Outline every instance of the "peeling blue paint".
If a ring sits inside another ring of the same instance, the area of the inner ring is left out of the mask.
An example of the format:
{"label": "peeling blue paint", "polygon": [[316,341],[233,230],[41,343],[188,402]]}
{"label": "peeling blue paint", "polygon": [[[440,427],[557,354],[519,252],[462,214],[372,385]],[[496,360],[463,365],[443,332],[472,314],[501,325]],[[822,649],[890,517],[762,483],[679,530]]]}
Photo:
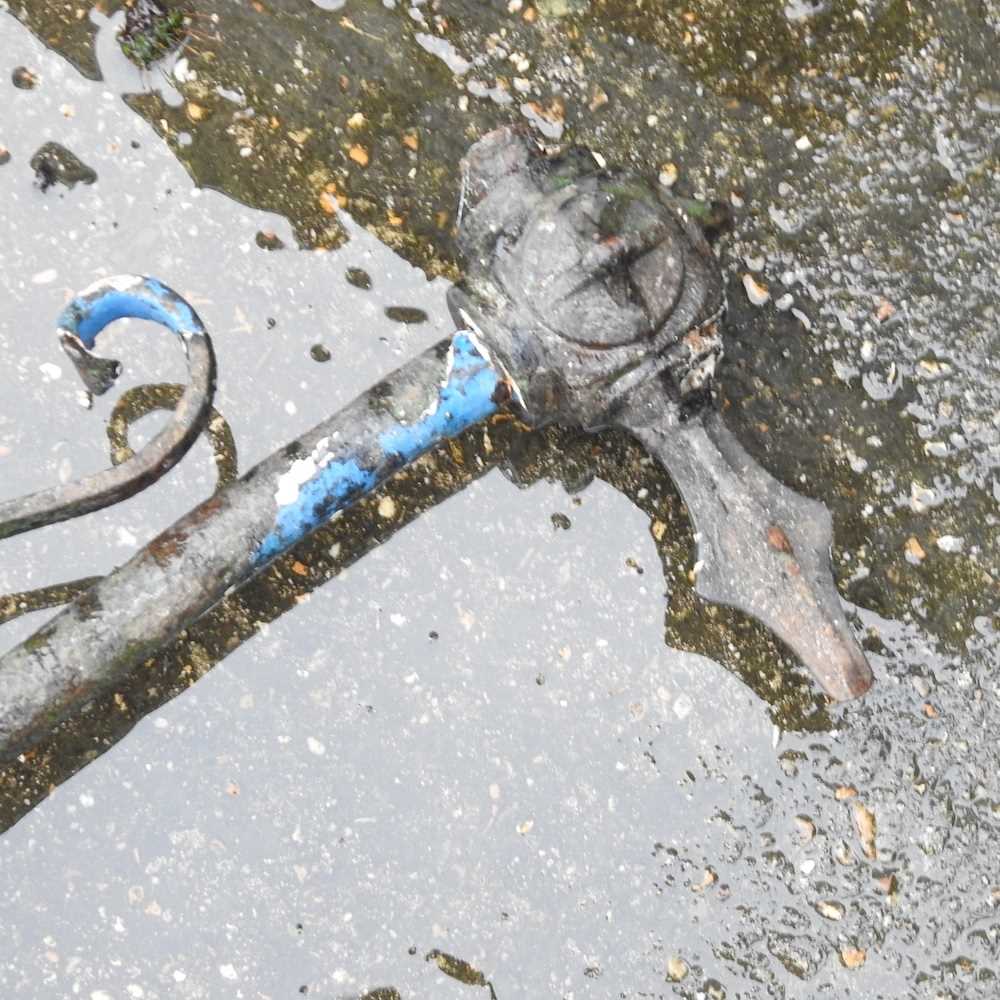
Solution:
{"label": "peeling blue paint", "polygon": [[384,453],[400,455],[401,461],[407,463],[442,439],[457,435],[473,424],[496,412],[497,406],[493,399],[500,380],[498,373],[476,347],[464,331],[457,332],[452,340],[453,357],[448,379],[440,390],[437,405],[417,422],[411,425],[401,425],[380,435],[379,443]]}
{"label": "peeling blue paint", "polygon": [[273,530],[267,535],[252,557],[254,567],[265,564],[289,548],[350,502],[373,489],[377,483],[375,472],[362,468],[355,458],[342,461],[332,461],[318,470],[315,476],[302,485],[295,501],[278,509]]}
{"label": "peeling blue paint", "polygon": [[456,435],[495,412],[499,408],[494,399],[501,377],[463,330],[455,334],[451,344],[448,369],[436,401],[412,424],[400,424],[379,434],[375,441],[361,440],[344,444],[341,457],[334,458],[329,452],[291,463],[288,475],[294,477],[296,463],[313,462],[317,469],[298,486],[295,499],[278,507],[273,527],[251,558],[255,568],[264,565],[291,547],[338,511],[372,490],[389,475],[442,440]]}
{"label": "peeling blue paint", "polygon": [[162,324],[183,338],[204,332],[201,322],[194,310],[177,294],[154,278],[129,275],[102,280],[72,299],[60,315],[58,322],[59,328],[76,335],[88,349],[93,348],[97,335],[109,324],[118,319],[128,317],[151,320]]}

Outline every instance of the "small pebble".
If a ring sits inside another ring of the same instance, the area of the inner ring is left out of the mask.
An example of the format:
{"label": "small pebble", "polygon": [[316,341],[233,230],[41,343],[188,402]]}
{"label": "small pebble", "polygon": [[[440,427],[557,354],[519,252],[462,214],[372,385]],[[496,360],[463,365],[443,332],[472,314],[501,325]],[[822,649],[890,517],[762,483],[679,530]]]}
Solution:
{"label": "small pebble", "polygon": [[809,841],[814,838],[816,830],[815,824],[809,817],[800,815],[795,817],[795,824],[799,837],[804,841]]}
{"label": "small pebble", "polygon": [[667,960],[667,975],[670,980],[674,982],[679,982],[685,978],[688,974],[689,968],[686,962],[681,958],[677,956],[673,956]]}
{"label": "small pebble", "polygon": [[255,243],[259,248],[271,251],[283,249],[285,246],[284,242],[272,231],[268,230],[259,230],[255,236]]}
{"label": "small pebble", "polygon": [[798,138],[795,143],[795,147],[800,151],[807,151],[812,148],[812,144],[808,136],[803,135]]}
{"label": "small pebble", "polygon": [[659,183],[665,187],[670,188],[676,183],[679,175],[678,167],[673,162],[669,162],[662,165],[659,172]]}
{"label": "small pebble", "polygon": [[825,918],[832,921],[840,921],[845,914],[845,909],[843,905],[837,902],[831,901],[818,901],[815,905],[816,911]]}
{"label": "small pebble", "polygon": [[912,536],[906,540],[904,547],[904,555],[907,561],[912,565],[919,565],[927,555],[925,551],[916,537]]}
{"label": "small pebble", "polygon": [[34,89],[38,82],[38,76],[35,72],[24,66],[17,66],[12,73],[12,81],[14,86],[19,89],[26,90]]}
{"label": "small pebble", "polygon": [[561,139],[564,129],[565,111],[564,104],[561,98],[556,97],[544,105],[536,101],[530,101],[520,105],[521,114],[548,139],[557,142]]}
{"label": "small pebble", "polygon": [[590,100],[588,106],[592,112],[596,111],[608,103],[609,98],[606,92],[598,86],[595,86],[592,91]]}
{"label": "small pebble", "polygon": [[964,544],[964,537],[949,535],[943,535],[938,538],[936,543],[939,549],[947,553],[956,553],[962,551]]}
{"label": "small pebble", "polygon": [[314,344],[310,349],[310,355],[312,359],[318,362],[323,363],[330,361],[332,356],[330,351],[323,344]]}
{"label": "small pebble", "polygon": [[884,322],[892,316],[896,311],[894,306],[887,300],[881,299],[876,309],[876,317],[880,323]]}
{"label": "small pebble", "polygon": [[397,506],[394,500],[391,496],[384,496],[380,501],[378,505],[378,513],[380,517],[389,520],[395,518],[397,511]]}
{"label": "small pebble", "polygon": [[852,816],[857,834],[865,856],[871,860],[877,859],[876,836],[877,824],[875,814],[861,802],[854,802],[852,806]]}
{"label": "small pebble", "polygon": [[866,962],[866,950],[852,946],[846,945],[841,950],[840,955],[842,964],[849,969],[855,969],[860,967]]}
{"label": "small pebble", "polygon": [[978,110],[989,113],[1000,113],[1000,90],[992,89],[987,88],[979,91],[975,96],[975,105]]}
{"label": "small pebble", "polygon": [[412,325],[424,323],[428,320],[427,313],[423,310],[415,307],[395,306],[386,307],[384,312],[387,317],[392,320],[407,325]]}
{"label": "small pebble", "polygon": [[368,272],[361,268],[353,267],[346,270],[345,276],[348,283],[363,290],[370,290],[372,286],[372,279]]}
{"label": "small pebble", "polygon": [[765,284],[757,282],[750,273],[745,273],[742,280],[748,299],[752,305],[760,307],[767,303],[770,298],[769,290]]}
{"label": "small pebble", "polygon": [[878,890],[886,895],[893,895],[896,891],[896,880],[894,875],[880,876],[874,881]]}
{"label": "small pebble", "polygon": [[854,859],[849,847],[844,841],[840,841],[833,849],[833,855],[838,864],[845,866],[853,864]]}

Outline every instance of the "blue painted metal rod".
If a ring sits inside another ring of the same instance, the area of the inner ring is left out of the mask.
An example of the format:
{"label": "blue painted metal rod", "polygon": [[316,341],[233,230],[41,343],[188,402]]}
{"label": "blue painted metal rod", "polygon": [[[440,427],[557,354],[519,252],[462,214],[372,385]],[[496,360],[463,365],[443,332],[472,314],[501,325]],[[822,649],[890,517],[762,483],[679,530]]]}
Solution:
{"label": "blue painted metal rod", "polygon": [[95,694],[122,683],[129,673],[217,603],[229,589],[238,586],[326,521],[443,439],[456,435],[495,412],[510,397],[505,383],[467,333],[460,332],[419,355],[311,431],[261,462],[240,480],[212,496],[147,545],[143,550],[76,600],[30,638],[0,658],[0,759],[19,754]]}

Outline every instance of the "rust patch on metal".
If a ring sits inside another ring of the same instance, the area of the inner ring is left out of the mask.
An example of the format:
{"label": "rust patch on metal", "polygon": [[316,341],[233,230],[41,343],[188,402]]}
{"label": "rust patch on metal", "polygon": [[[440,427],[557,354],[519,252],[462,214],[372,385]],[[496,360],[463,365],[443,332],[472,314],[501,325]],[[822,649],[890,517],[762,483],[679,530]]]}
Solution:
{"label": "rust patch on metal", "polygon": [[780,526],[772,524],[768,526],[767,533],[767,541],[769,546],[773,549],[791,555],[795,554],[789,538]]}
{"label": "rust patch on metal", "polygon": [[183,549],[183,544],[187,537],[186,531],[167,531],[153,540],[146,546],[146,554],[150,557],[162,568],[166,568],[170,563]]}
{"label": "rust patch on metal", "polygon": [[174,559],[184,551],[185,545],[192,530],[213,516],[222,508],[224,501],[221,493],[210,498],[196,508],[178,527],[168,530],[155,538],[147,545],[145,553],[162,568],[167,568]]}
{"label": "rust patch on metal", "polygon": [[498,381],[492,396],[492,401],[501,407],[505,406],[512,399],[513,395],[511,384],[505,378]]}

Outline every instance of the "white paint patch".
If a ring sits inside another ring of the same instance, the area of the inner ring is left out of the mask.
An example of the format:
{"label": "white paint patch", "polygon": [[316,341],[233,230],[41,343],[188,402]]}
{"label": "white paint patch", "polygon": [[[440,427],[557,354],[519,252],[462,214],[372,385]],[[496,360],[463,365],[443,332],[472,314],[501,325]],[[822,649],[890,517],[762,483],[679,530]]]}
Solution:
{"label": "white paint patch", "polygon": [[48,284],[55,280],[58,274],[57,270],[53,268],[50,268],[34,274],[31,279],[32,283],[37,285]]}
{"label": "white paint patch", "polygon": [[61,368],[55,364],[50,362],[46,362],[39,365],[39,369],[45,382],[49,382],[57,380],[61,378],[62,372]]}
{"label": "white paint patch", "polygon": [[446,368],[445,374],[441,382],[441,386],[436,396],[421,413],[418,420],[422,420],[426,419],[432,415],[438,410],[441,400],[441,394],[443,390],[448,384],[451,378],[454,366],[454,357],[455,353],[454,342],[454,338],[449,345]]}
{"label": "white paint patch", "polygon": [[137,544],[137,537],[125,527],[120,527],[117,532],[116,544],[121,547],[125,547],[131,549],[135,548]]}
{"label": "white paint patch", "polygon": [[87,296],[109,288],[122,292],[130,290],[143,282],[143,276],[131,274],[121,274],[97,280],[80,292],[80,296]]}
{"label": "white paint patch", "polygon": [[293,462],[286,473],[279,477],[277,489],[275,493],[275,500],[278,507],[283,507],[293,503],[297,500],[302,485],[309,481],[315,474],[318,469],[315,459],[311,456]]}
{"label": "white paint patch", "polygon": [[518,385],[504,365],[492,356],[483,338],[483,334],[476,324],[464,309],[460,309],[459,312],[466,329],[463,331],[489,365],[502,373],[504,379],[511,388],[513,396],[522,410],[526,409],[523,395]]}

